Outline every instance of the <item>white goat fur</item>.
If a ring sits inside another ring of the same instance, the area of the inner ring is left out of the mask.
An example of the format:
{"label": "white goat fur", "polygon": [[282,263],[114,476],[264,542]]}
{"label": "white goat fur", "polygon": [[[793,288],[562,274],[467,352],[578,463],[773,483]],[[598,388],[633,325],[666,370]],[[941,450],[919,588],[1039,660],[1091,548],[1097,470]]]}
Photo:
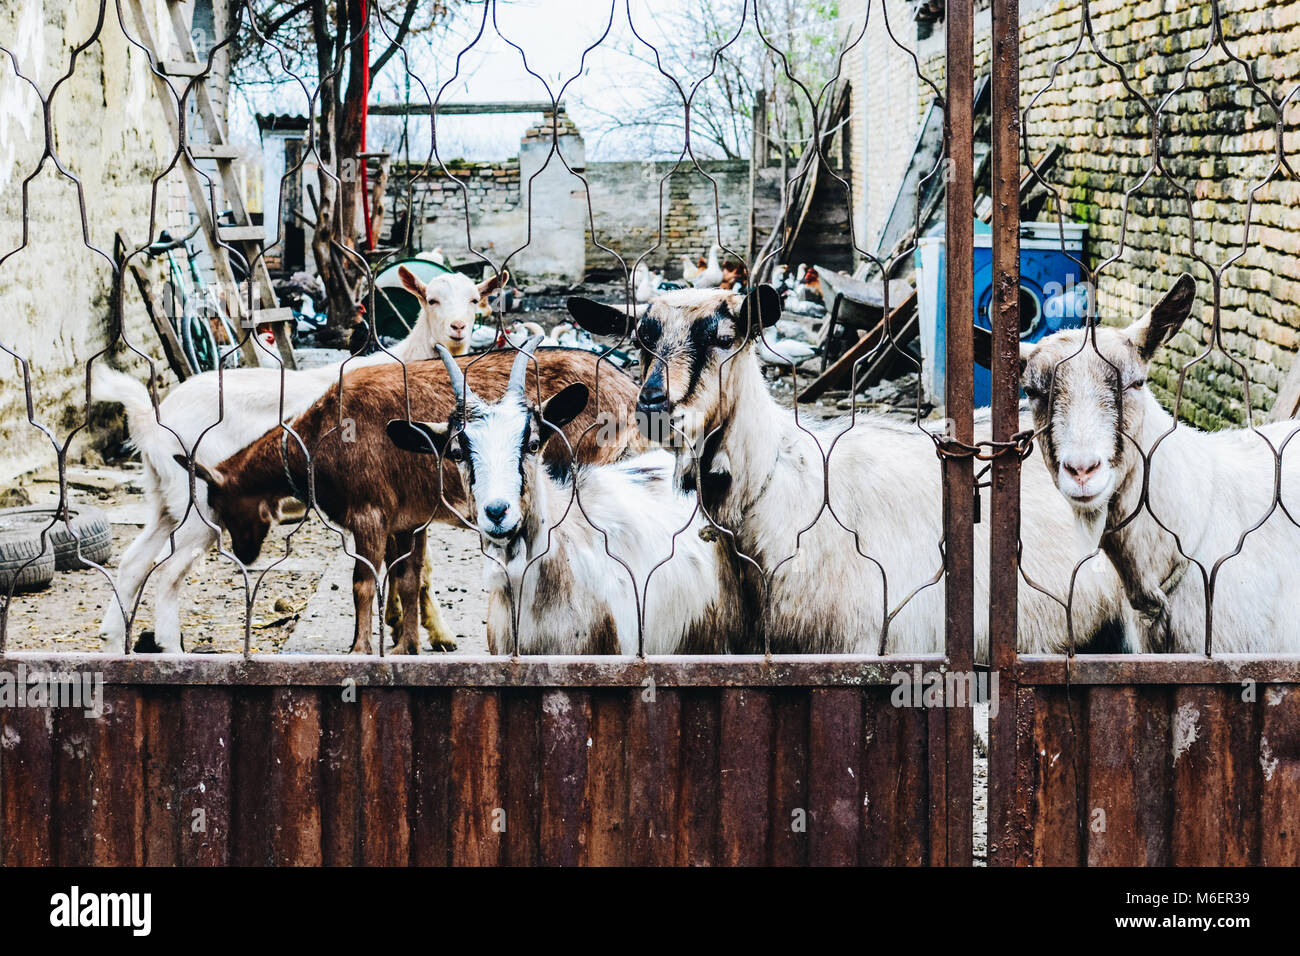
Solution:
{"label": "white goat fur", "polygon": [[[448,342],[458,354],[465,352],[469,338],[449,343],[447,330],[453,321],[471,326],[484,290],[462,274],[448,274],[429,281],[421,315],[407,337],[392,349],[310,370],[246,369],[203,373],[178,384],[159,402],[156,412],[147,388],[137,380],[97,362],[92,369],[92,389],[94,400],[120,403],[125,407],[131,438],[144,463],[144,486],[150,513],[142,531],[123,554],[117,576],[115,601],[106,611],[100,634],[106,641],[123,641],[129,612],[154,563],[161,561],[155,611],[155,640],[165,652],[180,652],[179,600],[184,578],[195,561],[218,543],[202,482],[196,488],[197,513],[190,509],[190,474],[172,458],[180,453],[212,468],[283,421],[289,422],[308,409],[345,372],[368,365],[435,358],[435,345]],[[440,620],[424,622],[435,639],[446,636],[445,624]],[[280,414],[283,382],[283,419]],[[427,602],[435,611],[438,602]]]}
{"label": "white goat fur", "polygon": [[[1147,360],[1178,329],[1191,306],[1190,277],[1183,304],[1152,328],[1154,310],[1127,329],[1097,328],[1095,349],[1080,331],[1058,333],[1027,352],[1026,384],[1047,385],[1054,367],[1057,393],[1051,412],[1051,430],[1040,443],[1047,471],[1084,526],[1102,531],[1101,547],[1115,561],[1134,607],[1142,609],[1152,649],[1189,653],[1206,652],[1206,579],[1218,560],[1234,553],[1243,534],[1269,515],[1262,525],[1245,536],[1239,553],[1220,564],[1213,590],[1213,651],[1217,653],[1300,653],[1300,590],[1294,560],[1300,549],[1300,456],[1299,439],[1287,441],[1300,425],[1290,422],[1207,433],[1175,420],[1144,385]],[[1115,368],[1122,375],[1125,438],[1116,443]],[[1085,461],[1098,466],[1084,483],[1075,482],[1064,465]],[[1282,449],[1280,500],[1293,517],[1273,505],[1276,491],[1276,452]],[[1150,460],[1146,506],[1142,503],[1143,454]],[[1047,425],[1046,388],[1036,407],[1041,426]],[[1135,518],[1117,531],[1116,526],[1131,514]]]}
{"label": "white goat fur", "polygon": [[[688,439],[678,454],[678,472],[692,467],[706,435],[719,428],[718,449],[704,469],[730,474],[730,484],[715,502],[708,493],[704,503],[720,526],[736,532],[738,550],[756,561],[771,582],[761,621],[775,652],[879,653],[886,606],[897,614],[889,623],[886,653],[934,653],[943,651],[945,630],[944,581],[924,588],[942,568],[941,468],[931,439],[912,426],[869,414],[822,423],[779,406],[769,393],[752,343],[741,342],[745,329],[735,329],[738,355],[729,338],[743,300],[736,293],[689,291],[665,294],[651,303],[649,314],[664,330],[653,351],[664,360],[676,420]],[[1022,480],[1024,571],[1033,580],[1064,601],[1075,565],[1072,514],[1046,477],[1026,468]],[[1074,640],[1084,642],[1106,621],[1121,621],[1131,641],[1132,617],[1114,568],[1100,555],[1079,571],[1073,605]],[[1024,653],[1060,653],[1070,646],[1063,605],[1020,580],[1019,587],[1019,646]],[[988,659],[989,521],[975,526],[974,590],[976,655]],[[718,321],[725,346],[716,346],[690,397],[686,395],[689,361],[674,353],[690,348],[692,323],[715,321],[718,315],[734,317]],[[829,507],[823,511],[823,480],[829,472]],[[988,490],[983,490],[983,513],[989,515]],[[643,361],[650,376],[658,365]]]}
{"label": "white goat fur", "polygon": [[[459,463],[475,521],[483,537],[485,583],[489,591],[488,640],[493,653],[512,653],[515,649],[512,607],[518,607],[518,649],[521,654],[568,654],[612,652],[638,654],[638,595],[644,602],[644,653],[659,654],[725,650],[740,628],[739,595],[731,564],[719,544],[699,537],[706,523],[693,496],[675,490],[672,455],[656,450],[615,464],[578,466],[570,479],[560,483],[550,476],[537,450],[523,453],[528,434],[538,435],[533,411],[523,393],[507,391],[500,401],[488,405],[469,393],[463,430],[470,460]],[[504,517],[494,521],[484,513],[485,502],[509,505]],[[505,528],[511,537],[493,536]]]}

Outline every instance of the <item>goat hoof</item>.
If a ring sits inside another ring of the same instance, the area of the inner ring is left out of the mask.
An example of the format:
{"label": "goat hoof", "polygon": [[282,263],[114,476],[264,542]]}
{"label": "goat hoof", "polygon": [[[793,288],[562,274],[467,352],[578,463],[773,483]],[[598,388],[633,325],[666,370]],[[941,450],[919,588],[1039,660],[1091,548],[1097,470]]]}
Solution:
{"label": "goat hoof", "polygon": [[141,631],[141,633],[132,648],[133,653],[161,653],[165,650],[157,643],[155,632],[151,630]]}
{"label": "goat hoof", "polygon": [[429,642],[431,650],[435,652],[453,652],[457,650],[457,643],[455,639],[448,637],[430,637]]}

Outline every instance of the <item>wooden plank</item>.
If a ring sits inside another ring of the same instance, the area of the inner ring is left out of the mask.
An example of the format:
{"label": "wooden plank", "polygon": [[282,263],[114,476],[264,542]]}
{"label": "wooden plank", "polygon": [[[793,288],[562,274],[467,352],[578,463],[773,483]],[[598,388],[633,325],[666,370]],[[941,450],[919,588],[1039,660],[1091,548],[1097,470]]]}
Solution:
{"label": "wooden plank", "polygon": [[717,853],[720,797],[718,751],[719,704],[717,692],[706,689],[693,689],[682,694],[681,713],[681,759],[678,786],[678,802],[677,865],[711,865],[719,859]]}
{"label": "wooden plank", "polygon": [[1293,685],[1267,685],[1255,688],[1259,702],[1255,706],[1262,706],[1258,744],[1258,758],[1261,772],[1259,827],[1260,853],[1258,862],[1265,866],[1300,866],[1300,687]]}
{"label": "wooden plank", "polygon": [[183,731],[180,690],[175,688],[150,688],[142,702],[140,725],[144,733],[143,852],[143,864],[149,866],[175,866],[180,864],[182,833],[179,774],[182,755],[177,746]]}
{"label": "wooden plank", "polygon": [[261,242],[265,237],[265,227],[258,225],[217,225],[217,236],[224,242],[228,243],[249,242]]}
{"label": "wooden plank", "polygon": [[56,815],[51,828],[52,844],[52,863],[57,866],[90,866],[92,861],[92,812],[93,804],[89,722],[79,713],[66,709],[51,709],[48,713],[52,750],[52,793],[51,810]]}
{"label": "wooden plank", "polygon": [[[867,332],[842,355],[820,376],[799,393],[797,401],[802,402],[814,401],[826,391],[846,379],[858,361],[869,354],[884,341],[888,329],[895,341],[899,341],[909,324],[909,318],[916,310],[917,294],[914,289],[888,316]],[[881,351],[888,353],[893,347],[887,344]]]}
{"label": "wooden plank", "polygon": [[53,763],[52,711],[22,707],[0,707],[0,813],[0,864],[7,866],[48,866],[54,861],[53,840],[51,831]]}
{"label": "wooden plank", "polygon": [[[765,864],[768,859],[768,850],[771,772],[771,736],[773,725],[770,691],[762,689],[727,688],[720,692],[719,754],[720,804],[719,863],[730,866],[751,866]],[[810,816],[816,813],[810,807]]]}
{"label": "wooden plank", "polygon": [[628,814],[630,830],[628,836],[627,862],[632,865],[649,866],[671,865],[676,859],[675,841],[678,828],[677,781],[680,775],[681,745],[681,695],[674,690],[652,686],[638,688],[629,709],[627,725],[627,752],[629,764]]}
{"label": "wooden plank", "polygon": [[640,705],[629,701],[636,693],[627,689],[591,693],[590,743],[588,748],[585,802],[590,816],[590,834],[586,863],[595,866],[616,866],[626,863],[628,837],[632,822],[628,810],[629,780],[627,733],[630,708]]}
{"label": "wooden plank", "polygon": [[[549,101],[533,101],[505,102],[492,101],[475,103],[469,102],[440,103],[436,106],[438,116],[464,115],[535,113],[551,112],[557,107]],[[372,103],[367,105],[367,114],[375,116],[429,115],[432,109],[430,103]],[[564,100],[558,103],[558,109],[564,110]]]}
{"label": "wooden plank", "polygon": [[361,737],[362,861],[365,865],[404,866],[410,863],[410,818],[412,766],[412,737],[410,692],[401,688],[367,689],[361,693]]}
{"label": "wooden plank", "polygon": [[501,770],[500,788],[507,827],[504,850],[504,863],[514,866],[537,866],[541,858],[540,840],[541,798],[540,766],[541,762],[541,692],[532,690],[506,692],[503,698],[505,732],[501,741]]}
{"label": "wooden plank", "polygon": [[855,688],[815,688],[810,691],[809,742],[809,861],[814,865],[855,865],[858,860],[858,844],[862,803],[862,730],[863,692]]}
{"label": "wooden plank", "polygon": [[104,687],[103,712],[99,717],[88,717],[80,710],[63,710],[63,714],[84,720],[86,733],[87,762],[90,772],[90,859],[93,866],[138,866],[143,864],[143,850],[140,838],[145,822],[143,783],[144,765],[143,730],[141,718],[141,691],[137,687]]}
{"label": "wooden plank", "polygon": [[207,143],[198,142],[189,144],[190,153],[195,159],[216,160],[234,160],[241,157],[243,150],[237,145],[226,143]]}
{"label": "wooden plank", "polygon": [[769,862],[779,866],[805,865],[809,858],[808,816],[810,804],[808,780],[809,776],[810,701],[808,691],[801,687],[769,691],[772,696],[772,772],[769,847]]}
{"label": "wooden plank", "polygon": [[1278,389],[1277,396],[1268,416],[1268,422],[1284,421],[1295,418],[1300,411],[1300,353],[1292,361],[1291,367]]}
{"label": "wooden plank", "polygon": [[231,805],[230,864],[238,866],[270,866],[273,860],[270,843],[270,831],[274,824],[273,809],[268,792],[271,741],[267,731],[271,724],[271,688],[238,688],[233,694],[231,716],[230,801]]}
{"label": "wooden plank", "polygon": [[361,844],[363,803],[361,797],[361,708],[358,696],[362,691],[353,685],[327,692],[322,696],[320,766],[322,814],[322,863],[334,866],[359,865],[362,860]]}
{"label": "wooden plank", "polygon": [[412,838],[412,864],[419,866],[447,866],[451,861],[449,815],[452,761],[451,722],[451,692],[442,691],[412,695],[413,716],[412,751],[414,804]]}
{"label": "wooden plank", "polygon": [[552,689],[543,693],[540,728],[541,746],[541,799],[540,844],[542,865],[579,865],[587,862],[587,841],[590,830],[590,809],[585,799],[592,728],[592,710],[589,692],[578,688]]}
{"label": "wooden plank", "polygon": [[1088,728],[1085,719],[1087,689],[1075,688],[1068,695],[1062,690],[1040,690],[1034,711],[1034,751],[1029,756],[1035,765],[1033,854],[1034,865],[1057,866],[1077,866],[1083,864],[1085,849],[1080,831],[1079,782],[1087,778]]}
{"label": "wooden plank", "polygon": [[1243,770],[1257,776],[1258,767],[1240,767],[1239,755],[1234,754],[1225,709],[1224,688],[1185,685],[1175,689],[1171,731],[1174,795],[1171,852],[1173,866],[1218,866],[1249,861],[1251,855],[1246,836],[1234,823],[1246,824],[1237,818],[1243,782],[1238,776]]}
{"label": "wooden plank", "polygon": [[160,61],[159,66],[163,73],[169,76],[186,78],[204,75],[210,71],[207,63],[187,60],[172,60]]}
{"label": "wooden plank", "polygon": [[275,822],[270,832],[270,851],[275,866],[320,866],[322,862],[322,826],[320,806],[320,749],[321,743],[320,694],[328,693],[314,688],[275,688],[271,701],[269,788]]}
{"label": "wooden plank", "polygon": [[[452,755],[449,812],[451,827],[451,852],[453,865],[498,865],[502,855],[501,819],[498,811],[503,810],[500,751],[501,721],[501,697],[498,692],[478,689],[459,689],[453,692],[451,709]],[[507,813],[504,824],[508,829],[513,823]]]}
{"label": "wooden plank", "polygon": [[[135,280],[148,316],[159,338],[165,359],[179,381],[183,381],[195,372],[171,323],[162,304],[158,299],[154,290],[152,280],[138,260],[133,260],[127,267]],[[128,252],[135,249],[123,231],[119,230],[115,237],[115,255],[120,266],[125,263]]]}
{"label": "wooden plank", "polygon": [[857,809],[859,821],[858,860],[862,866],[944,864],[946,857],[946,824],[947,786],[945,741],[948,728],[944,708],[895,707],[888,692],[882,690],[863,695],[861,779],[861,791]]}
{"label": "wooden plank", "polygon": [[233,719],[235,693],[225,687],[185,687],[180,689],[178,709],[174,715],[172,749],[180,754],[177,797],[181,839],[179,864],[227,866],[233,855],[233,754],[235,747]]}

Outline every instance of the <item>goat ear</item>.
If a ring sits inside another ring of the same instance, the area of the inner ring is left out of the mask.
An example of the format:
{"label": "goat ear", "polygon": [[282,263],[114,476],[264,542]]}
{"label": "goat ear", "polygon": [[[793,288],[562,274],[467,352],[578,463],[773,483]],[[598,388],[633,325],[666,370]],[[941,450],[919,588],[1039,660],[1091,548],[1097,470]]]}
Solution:
{"label": "goat ear", "polygon": [[617,337],[624,337],[630,334],[633,318],[621,309],[583,297],[570,297],[566,304],[569,312],[580,327],[593,334]]}
{"label": "goat ear", "polygon": [[447,423],[422,422],[395,418],[387,423],[386,430],[391,442],[399,449],[414,453],[443,455],[450,433]]}
{"label": "goat ear", "polygon": [[404,288],[424,301],[426,293],[426,285],[422,282],[405,266],[399,266],[398,274]]}
{"label": "goat ear", "polygon": [[[974,362],[987,369],[991,369],[993,360],[993,344],[991,331],[979,326],[974,326],[972,343]],[[1035,347],[1035,343],[1020,341],[1019,346],[1019,370],[1022,374],[1029,358]]]}
{"label": "goat ear", "polygon": [[548,399],[543,405],[541,411],[544,431],[543,440],[547,439],[574,420],[585,408],[589,399],[589,391],[586,385],[579,383],[572,383]]}
{"label": "goat ear", "polygon": [[200,480],[211,486],[220,487],[225,483],[225,476],[215,469],[210,469],[198,462],[194,462],[184,454],[177,454],[172,457],[180,466],[188,471],[192,466],[196,476]]}
{"label": "goat ear", "polygon": [[503,271],[498,273],[490,279],[484,281],[478,284],[477,288],[480,298],[487,296],[501,287],[508,281],[509,275],[508,271]]}
{"label": "goat ear", "polygon": [[750,338],[757,338],[761,330],[774,325],[781,316],[782,306],[780,297],[774,287],[765,283],[752,290],[744,299],[737,318],[740,329],[745,331]]}
{"label": "goat ear", "polygon": [[1137,348],[1143,361],[1150,361],[1156,351],[1176,334],[1187,318],[1195,301],[1195,279],[1189,274],[1183,273],[1173,286],[1148,313],[1125,329],[1125,334]]}

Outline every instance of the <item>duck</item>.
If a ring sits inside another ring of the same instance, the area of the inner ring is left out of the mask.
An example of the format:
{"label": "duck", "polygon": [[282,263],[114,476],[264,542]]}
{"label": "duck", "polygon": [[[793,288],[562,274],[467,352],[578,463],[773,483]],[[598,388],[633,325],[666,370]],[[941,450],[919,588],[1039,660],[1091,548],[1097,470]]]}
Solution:
{"label": "duck", "polygon": [[819,349],[796,339],[781,339],[773,336],[770,344],[766,336],[760,336],[757,341],[756,352],[761,362],[766,365],[785,367],[797,367],[820,353]]}
{"label": "duck", "polygon": [[703,270],[696,275],[692,281],[692,285],[696,288],[716,288],[723,282],[723,272],[719,263],[718,254],[721,250],[716,243],[710,246],[706,264]]}

